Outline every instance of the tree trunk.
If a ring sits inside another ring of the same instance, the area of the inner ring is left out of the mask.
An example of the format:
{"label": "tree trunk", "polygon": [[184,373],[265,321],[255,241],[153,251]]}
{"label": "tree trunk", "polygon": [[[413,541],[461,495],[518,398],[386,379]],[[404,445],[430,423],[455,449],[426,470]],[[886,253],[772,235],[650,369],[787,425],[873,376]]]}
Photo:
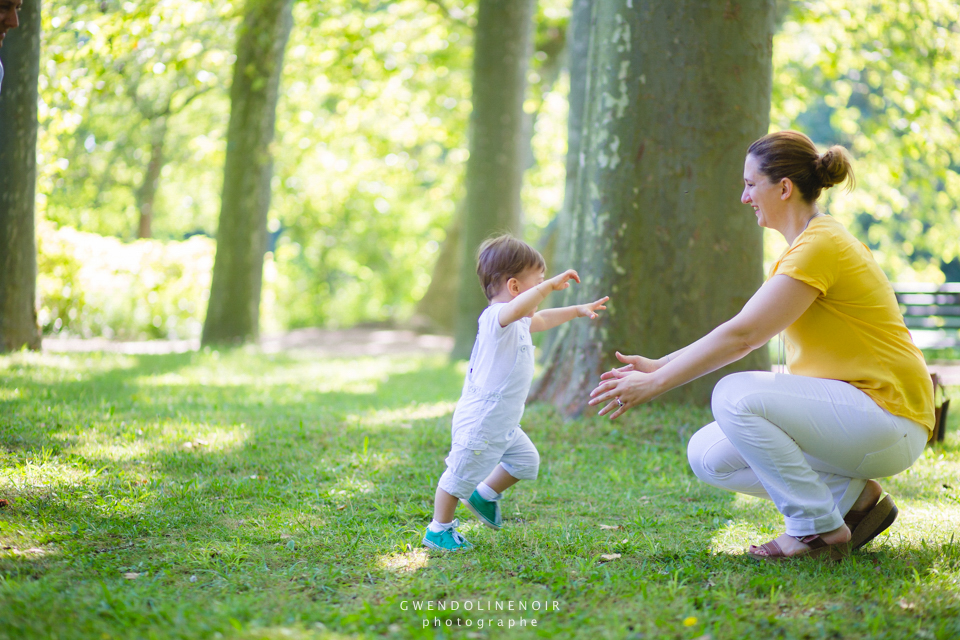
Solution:
{"label": "tree trunk", "polygon": [[462,269],[462,230],[466,203],[462,200],[457,204],[453,219],[448,227],[446,236],[442,244],[433,270],[430,284],[427,291],[416,306],[415,317],[422,328],[444,333],[453,333],[456,317],[456,304],[460,274]]}
{"label": "tree trunk", "polygon": [[160,117],[157,122],[152,125],[150,155],[143,181],[137,192],[137,201],[139,212],[138,238],[150,238],[152,234],[152,219],[154,204],[159,183],[160,174],[164,164],[164,146],[167,129],[167,117]]}
{"label": "tree trunk", "polygon": [[[601,373],[615,364],[614,350],[657,358],[691,343],[737,313],[762,282],[762,235],[750,210],[739,203],[744,156],[749,143],[767,132],[772,78],[773,0],[732,0],[722,3],[705,0],[679,0],[668,3],[632,0],[595,0],[582,135],[583,150],[569,231],[572,264],[578,269],[584,283],[565,291],[566,300],[587,300],[610,294],[609,312],[598,322],[572,322],[562,326],[533,396],[553,403],[570,416],[581,412]],[[763,348],[737,363],[671,392],[664,399],[707,403],[717,378],[734,370],[769,368],[769,360]]]}
{"label": "tree trunk", "polygon": [[41,348],[41,337],[37,322],[36,299],[37,266],[35,224],[36,151],[38,127],[38,80],[39,76],[41,0],[25,0],[20,15],[21,26],[7,33],[0,55],[5,72],[0,93],[0,352],[25,347],[36,350]]}
{"label": "tree trunk", "polygon": [[521,218],[520,194],[525,156],[523,108],[535,2],[531,0],[480,0],[475,33],[473,79],[473,108],[470,124],[470,155],[466,174],[467,204],[463,231],[462,260],[453,359],[469,357],[477,329],[477,319],[487,303],[475,273],[475,254],[480,243],[491,234],[502,232],[519,233]]}
{"label": "tree trunk", "polygon": [[555,265],[555,270],[564,269],[573,254],[570,233],[572,229],[571,219],[574,208],[574,199],[581,161],[584,106],[586,95],[592,14],[595,0],[574,0],[570,22],[568,40],[570,85],[568,103],[568,146],[566,158],[566,171],[564,201],[561,209],[557,215]]}
{"label": "tree trunk", "polygon": [[202,335],[202,343],[240,343],[257,337],[263,265],[267,234],[266,222],[271,196],[272,160],[270,147],[274,134],[279,85],[285,48],[292,26],[292,0],[247,0],[243,24],[238,35],[237,56],[231,93],[231,108],[221,210],[209,304]]}
{"label": "tree trunk", "polygon": [[[569,76],[570,80],[567,135],[568,139],[564,199],[562,206],[548,227],[543,249],[550,275],[570,267],[573,254],[571,231],[574,200],[581,159],[584,102],[585,104],[592,15],[595,0],[574,0],[568,31],[567,44]],[[559,332],[551,331],[545,334],[541,340],[542,353],[550,353]],[[550,296],[540,308],[560,306],[563,296]]]}

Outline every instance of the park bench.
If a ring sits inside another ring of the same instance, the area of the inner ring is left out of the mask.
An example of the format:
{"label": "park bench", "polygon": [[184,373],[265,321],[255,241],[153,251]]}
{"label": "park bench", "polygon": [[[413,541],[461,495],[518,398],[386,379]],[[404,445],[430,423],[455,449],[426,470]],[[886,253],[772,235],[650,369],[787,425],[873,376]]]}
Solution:
{"label": "park bench", "polygon": [[[960,283],[946,283],[941,285],[912,283],[894,283],[893,285],[906,325],[910,330],[916,345],[921,348],[950,348],[960,346]],[[932,374],[936,406],[936,424],[934,437],[935,441],[944,441],[949,401],[946,397],[937,375]]]}
{"label": "park bench", "polygon": [[948,348],[960,346],[960,283],[947,283],[940,285],[920,283],[894,283],[893,285],[907,328],[911,331],[915,344],[921,348]]}

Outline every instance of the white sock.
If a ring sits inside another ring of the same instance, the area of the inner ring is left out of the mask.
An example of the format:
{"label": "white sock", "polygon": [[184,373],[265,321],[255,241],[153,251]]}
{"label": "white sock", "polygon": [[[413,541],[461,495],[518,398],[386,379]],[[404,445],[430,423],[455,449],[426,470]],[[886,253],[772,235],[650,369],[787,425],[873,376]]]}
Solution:
{"label": "white sock", "polygon": [[485,482],[481,482],[476,489],[479,495],[484,499],[488,501],[493,501],[497,500],[502,496],[490,488]]}
{"label": "white sock", "polygon": [[438,533],[445,530],[453,529],[456,527],[455,520],[448,523],[441,523],[434,519],[427,527],[431,532]]}

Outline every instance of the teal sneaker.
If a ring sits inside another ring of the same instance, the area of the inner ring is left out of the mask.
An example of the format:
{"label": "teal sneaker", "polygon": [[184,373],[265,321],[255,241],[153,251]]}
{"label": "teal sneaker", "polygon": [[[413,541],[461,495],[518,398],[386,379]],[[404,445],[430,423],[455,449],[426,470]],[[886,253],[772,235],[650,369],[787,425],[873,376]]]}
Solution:
{"label": "teal sneaker", "polygon": [[434,532],[427,528],[425,535],[422,541],[423,545],[431,549],[442,551],[466,551],[472,549],[473,545],[466,540],[456,529],[459,524],[458,520],[454,520],[452,528],[438,532]]}
{"label": "teal sneaker", "polygon": [[461,499],[462,504],[465,506],[488,527],[495,530],[499,530],[502,526],[502,519],[499,499],[492,501],[484,500],[475,489],[468,500]]}

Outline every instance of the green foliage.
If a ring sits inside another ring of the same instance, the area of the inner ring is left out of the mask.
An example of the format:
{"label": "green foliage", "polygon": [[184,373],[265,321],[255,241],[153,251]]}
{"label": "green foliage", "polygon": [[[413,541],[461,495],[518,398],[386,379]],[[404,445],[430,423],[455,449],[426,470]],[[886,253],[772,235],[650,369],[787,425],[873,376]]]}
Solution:
{"label": "green foliage", "polygon": [[[431,269],[463,188],[471,91],[473,1],[337,1],[318,4],[298,3],[286,59],[277,122],[275,175],[269,227],[277,241],[263,298],[276,306],[276,326],[338,325],[406,318],[429,284]],[[44,12],[39,151],[38,215],[54,224],[127,240],[135,238],[141,196],[156,141],[163,138],[163,160],[153,212],[155,237],[178,240],[194,232],[216,235],[238,5],[224,0],[155,0],[99,3],[73,0],[52,5]],[[840,142],[854,151],[859,187],[852,195],[829,191],[823,205],[871,245],[891,279],[939,281],[941,260],[948,263],[960,253],[960,166],[957,118],[960,39],[957,5],[946,0],[813,0],[793,3],[775,40],[773,126],[805,130],[820,144]],[[523,193],[526,239],[535,242],[562,203],[568,80],[563,65],[569,1],[539,2],[526,110],[532,120],[531,156]],[[48,325],[86,303],[64,295],[43,299]],[[115,332],[126,335],[157,332],[124,320]],[[84,334],[106,325],[73,321],[69,329]],[[59,280],[83,265],[57,264]],[[768,233],[768,259],[783,247]]]}
{"label": "green foliage", "polygon": [[950,0],[808,0],[794,3],[775,42],[772,128],[795,128],[807,133],[819,144],[845,144],[854,154],[858,187],[850,196],[831,190],[824,199],[825,207],[870,246],[891,279],[942,282],[941,261],[948,264],[960,255],[960,106],[960,5]]}
{"label": "green foliage", "polygon": [[[279,240],[274,254],[278,272],[263,294],[277,302],[278,321],[290,327],[405,318],[426,290],[435,258],[463,188],[471,89],[473,2],[386,1],[297,3],[294,30],[287,50],[275,145],[275,173],[269,228]],[[229,106],[227,94],[236,21],[234,5],[223,1],[153,0],[142,3],[62,3],[45,14],[40,154],[39,215],[57,224],[130,240],[137,232],[138,201],[155,135],[165,127],[164,164],[154,211],[154,233],[159,238],[180,238],[194,231],[215,235]],[[526,108],[536,119],[531,172],[524,196],[530,240],[549,222],[562,197],[565,84],[560,72],[567,3],[553,0],[540,5],[537,47]]]}
{"label": "green foliage", "polygon": [[[464,373],[443,358],[407,357],[324,360],[308,354],[260,355],[237,349],[166,356],[19,354],[0,356],[0,495],[12,504],[0,512],[0,639],[87,638],[399,638],[472,637],[479,620],[538,619],[537,628],[483,629],[480,637],[539,638],[874,638],[955,638],[959,632],[960,547],[952,536],[960,524],[956,479],[960,469],[960,439],[954,431],[943,446],[928,449],[912,469],[883,483],[896,498],[902,514],[891,530],[842,565],[805,561],[770,564],[752,562],[742,555],[745,545],[768,540],[782,531],[782,519],[769,502],[723,492],[698,482],[688,471],[684,446],[691,433],[711,419],[707,411],[681,406],[655,406],[634,410],[616,423],[589,417],[564,424],[550,407],[529,406],[523,423],[541,452],[540,479],[509,489],[503,504],[506,526],[495,534],[459,509],[464,532],[478,547],[472,554],[436,555],[418,547],[449,443],[449,421]],[[439,620],[474,624],[455,636],[422,627],[434,617],[410,605],[454,601],[558,602],[550,612],[435,612]]]}
{"label": "green foliage", "polygon": [[457,18],[445,16],[436,4],[417,1],[389,3],[369,2],[362,6],[334,5],[319,15],[311,5],[298,3],[284,73],[284,97],[278,109],[275,174],[273,229],[284,228],[277,251],[279,279],[278,304],[289,327],[327,323],[350,324],[363,319],[380,320],[400,316],[425,292],[434,256],[452,214],[466,159],[466,126],[470,110],[470,8],[457,9]]}
{"label": "green foliage", "polygon": [[86,231],[129,239],[137,237],[138,199],[146,177],[147,165],[156,146],[161,145],[164,159],[155,218],[155,235],[168,238],[199,230],[215,232],[223,161],[223,138],[230,106],[224,88],[229,77],[235,20],[231,3],[194,0],[157,0],[92,3],[77,1],[52,5],[43,15],[40,132],[38,144],[38,214],[53,222]]}
{"label": "green foliage", "polygon": [[198,338],[206,306],[215,247],[209,238],[197,236],[183,242],[148,240],[125,243],[115,238],[77,231],[69,227],[54,228],[49,222],[38,225],[38,293],[41,300],[38,319],[44,335],[60,334],[88,337],[99,336],[133,339],[161,338],[178,339]]}

